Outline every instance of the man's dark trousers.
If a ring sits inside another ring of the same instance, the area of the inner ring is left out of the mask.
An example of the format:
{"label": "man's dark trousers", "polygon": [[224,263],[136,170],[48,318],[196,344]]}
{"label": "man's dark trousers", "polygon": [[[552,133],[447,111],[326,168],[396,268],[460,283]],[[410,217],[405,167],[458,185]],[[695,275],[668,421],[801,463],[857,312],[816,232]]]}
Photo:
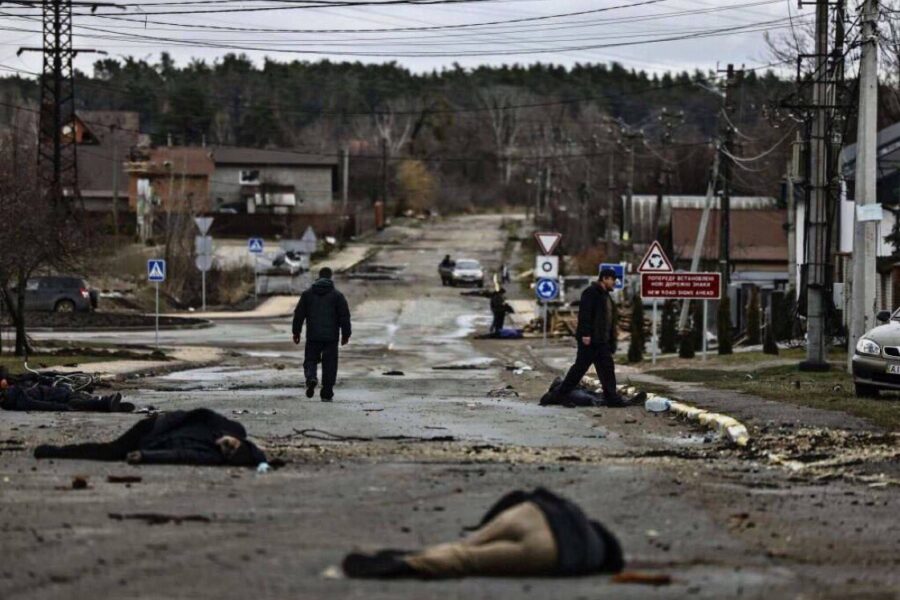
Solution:
{"label": "man's dark trousers", "polygon": [[494,311],[493,314],[493,321],[491,327],[491,333],[499,333],[503,328],[505,320],[506,312],[504,311]]}
{"label": "man's dark trousers", "polygon": [[593,365],[603,388],[604,398],[608,400],[616,398],[616,383],[614,363],[611,350],[608,344],[604,342],[591,341],[591,345],[586,345],[579,339],[577,343],[577,353],[575,362],[569,370],[556,393],[558,397],[562,397],[575,389],[592,364]]}
{"label": "man's dark trousers", "polygon": [[322,386],[324,390],[332,390],[335,385],[338,367],[338,341],[313,341],[307,340],[305,345],[304,368],[305,377],[307,381],[313,380],[318,381],[317,368],[318,363],[322,362]]}

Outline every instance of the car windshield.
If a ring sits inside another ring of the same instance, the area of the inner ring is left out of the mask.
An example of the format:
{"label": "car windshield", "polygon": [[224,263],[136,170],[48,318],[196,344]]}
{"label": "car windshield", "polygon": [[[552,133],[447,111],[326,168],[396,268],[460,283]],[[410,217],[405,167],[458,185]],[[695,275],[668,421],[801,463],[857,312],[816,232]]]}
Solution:
{"label": "car windshield", "polygon": [[459,269],[472,270],[479,269],[480,265],[477,261],[471,260],[458,260],[455,266]]}

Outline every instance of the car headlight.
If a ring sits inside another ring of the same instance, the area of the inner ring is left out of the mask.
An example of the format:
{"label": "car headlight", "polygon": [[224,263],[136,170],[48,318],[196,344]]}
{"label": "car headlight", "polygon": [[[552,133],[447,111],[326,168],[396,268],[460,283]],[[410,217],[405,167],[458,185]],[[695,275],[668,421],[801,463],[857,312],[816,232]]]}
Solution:
{"label": "car headlight", "polygon": [[865,338],[861,338],[856,345],[856,353],[870,355],[880,355],[881,349],[879,345],[870,339]]}

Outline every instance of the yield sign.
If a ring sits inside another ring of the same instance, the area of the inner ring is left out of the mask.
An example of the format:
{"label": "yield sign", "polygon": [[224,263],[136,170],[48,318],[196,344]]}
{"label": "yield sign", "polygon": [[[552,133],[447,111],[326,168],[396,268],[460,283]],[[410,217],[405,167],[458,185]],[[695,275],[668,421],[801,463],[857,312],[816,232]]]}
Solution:
{"label": "yield sign", "polygon": [[200,231],[201,235],[206,236],[213,222],[213,217],[195,217],[194,220],[196,225]]}
{"label": "yield sign", "polygon": [[553,254],[561,239],[562,234],[555,232],[536,232],[534,236],[539,246],[542,250],[544,255],[548,255]]}
{"label": "yield sign", "polygon": [[646,272],[657,273],[667,273],[675,271],[669,259],[666,255],[658,241],[654,241],[651,245],[641,262],[638,271],[642,273]]}

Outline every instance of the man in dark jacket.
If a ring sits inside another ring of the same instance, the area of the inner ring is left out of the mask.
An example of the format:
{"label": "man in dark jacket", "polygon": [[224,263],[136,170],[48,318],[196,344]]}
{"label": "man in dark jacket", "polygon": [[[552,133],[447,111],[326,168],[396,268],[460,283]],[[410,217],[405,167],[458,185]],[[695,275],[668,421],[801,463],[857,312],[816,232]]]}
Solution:
{"label": "man in dark jacket", "polygon": [[127,460],[131,464],[143,463],[254,466],[267,461],[264,453],[248,439],[244,426],[211,410],[203,408],[186,411],[180,410],[148,417],[138,422],[116,440],[106,443],[86,443],[61,446],[43,445],[37,447],[34,452],[35,458],[78,459],[108,461]]}
{"label": "man in dark jacket", "polygon": [[512,312],[512,308],[506,303],[505,296],[505,288],[501,288],[490,295],[490,307],[493,318],[490,333],[494,335],[499,336],[504,325],[506,314]]}
{"label": "man in dark jacket", "polygon": [[317,364],[322,361],[322,382],[321,397],[322,401],[331,401],[338,368],[338,340],[343,345],[348,344],[351,334],[350,312],[345,296],[335,289],[332,279],[332,270],[326,267],[320,270],[318,279],[310,288],[303,292],[294,311],[293,326],[293,342],[299,344],[303,323],[307,322],[304,368],[306,383],[306,397],[312,398],[318,385]]}
{"label": "man in dark jacket", "polygon": [[616,336],[617,307],[610,294],[615,287],[616,273],[611,269],[603,269],[598,279],[583,292],[581,296],[576,334],[577,348],[576,359],[556,392],[557,397],[564,398],[579,384],[591,365],[593,364],[603,388],[605,405],[610,406],[620,406],[625,403],[617,393],[613,356],[616,346]]}
{"label": "man in dark jacket", "polygon": [[50,386],[39,383],[30,383],[26,382],[9,384],[6,379],[0,379],[0,408],[11,411],[49,411],[53,412],[76,411],[117,412],[132,412],[135,408],[134,404],[122,401],[122,393],[116,393],[104,396],[96,396],[83,391],[75,391],[65,385]]}

